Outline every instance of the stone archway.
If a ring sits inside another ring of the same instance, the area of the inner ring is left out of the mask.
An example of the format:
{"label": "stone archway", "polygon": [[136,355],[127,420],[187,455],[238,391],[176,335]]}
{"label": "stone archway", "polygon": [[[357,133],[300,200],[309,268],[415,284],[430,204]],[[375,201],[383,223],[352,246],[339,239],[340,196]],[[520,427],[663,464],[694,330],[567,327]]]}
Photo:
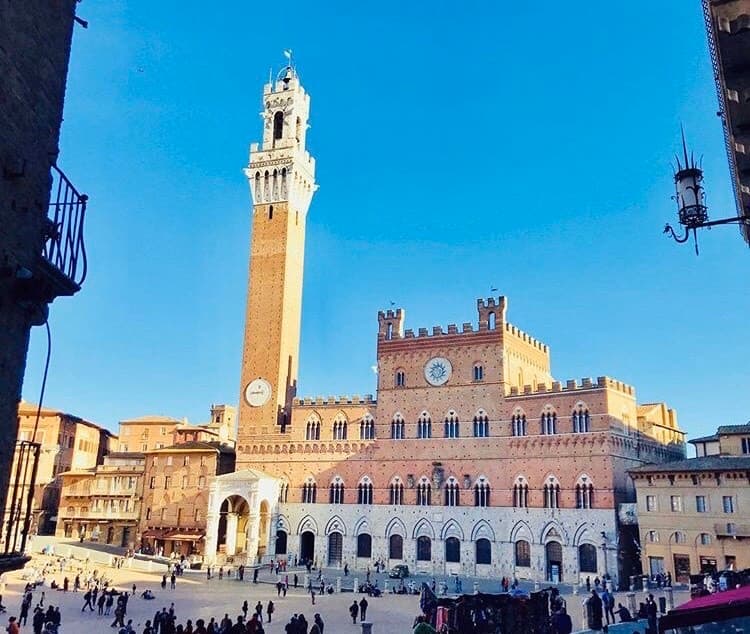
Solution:
{"label": "stone archway", "polygon": [[234,557],[235,555],[246,554],[247,548],[247,531],[250,514],[249,502],[243,497],[239,495],[230,495],[224,499],[220,506],[216,546],[216,552],[227,557]]}
{"label": "stone archway", "polygon": [[563,553],[561,543],[557,541],[550,541],[545,545],[547,581],[558,583],[563,581]]}

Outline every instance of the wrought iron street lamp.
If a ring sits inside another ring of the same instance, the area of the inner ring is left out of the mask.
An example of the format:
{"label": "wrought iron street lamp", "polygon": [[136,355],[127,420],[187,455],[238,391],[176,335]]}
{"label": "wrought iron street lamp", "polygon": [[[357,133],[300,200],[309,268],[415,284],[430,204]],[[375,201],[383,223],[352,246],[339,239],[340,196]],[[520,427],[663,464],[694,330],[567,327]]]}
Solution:
{"label": "wrought iron street lamp", "polygon": [[684,227],[685,232],[683,236],[678,236],[670,224],[665,224],[664,233],[669,234],[677,243],[683,243],[688,240],[692,232],[696,254],[698,253],[697,229],[727,224],[744,224],[750,226],[750,217],[740,216],[709,221],[703,185],[703,171],[692,155],[688,156],[688,153],[683,133],[683,158],[676,157],[676,171],[674,176],[676,192],[673,198],[677,202],[679,223]]}

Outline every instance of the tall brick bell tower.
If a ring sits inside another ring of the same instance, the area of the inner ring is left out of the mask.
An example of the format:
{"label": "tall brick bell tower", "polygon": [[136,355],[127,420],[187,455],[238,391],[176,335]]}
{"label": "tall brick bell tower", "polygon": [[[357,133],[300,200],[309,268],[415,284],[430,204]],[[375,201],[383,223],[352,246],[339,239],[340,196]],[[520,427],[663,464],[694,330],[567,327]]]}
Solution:
{"label": "tall brick bell tower", "polygon": [[262,116],[264,120],[263,145],[251,144],[249,166],[244,170],[249,180],[253,204],[248,292],[241,377],[237,448],[237,470],[250,464],[249,445],[252,441],[284,433],[291,419],[291,406],[296,390],[299,348],[306,216],[313,194],[317,188],[314,177],[315,161],[304,148],[311,99],[301,85],[295,68],[291,63],[278,73],[275,81],[264,86]]}

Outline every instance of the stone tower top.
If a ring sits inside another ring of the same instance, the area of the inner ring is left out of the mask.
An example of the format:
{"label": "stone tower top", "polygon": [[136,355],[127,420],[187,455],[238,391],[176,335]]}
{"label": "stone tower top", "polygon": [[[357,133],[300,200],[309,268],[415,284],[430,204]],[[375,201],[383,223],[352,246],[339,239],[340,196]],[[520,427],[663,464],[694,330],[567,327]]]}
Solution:
{"label": "stone tower top", "polygon": [[306,214],[313,194],[317,187],[315,183],[315,161],[305,149],[305,144],[310,108],[310,98],[302,86],[295,67],[291,64],[282,68],[277,74],[276,79],[266,84],[263,90],[263,109],[260,114],[264,121],[262,144],[251,143],[249,165],[244,171],[249,180],[255,205],[269,203],[288,202],[298,212]]}

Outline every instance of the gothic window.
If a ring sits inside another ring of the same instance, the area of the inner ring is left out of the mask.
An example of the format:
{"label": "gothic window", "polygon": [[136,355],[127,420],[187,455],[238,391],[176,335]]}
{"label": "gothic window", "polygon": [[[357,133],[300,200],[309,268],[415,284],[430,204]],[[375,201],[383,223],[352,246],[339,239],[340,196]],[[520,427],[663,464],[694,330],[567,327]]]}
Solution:
{"label": "gothic window", "polygon": [[265,170],[264,177],[263,196],[265,201],[270,201],[270,191],[269,172]]}
{"label": "gothic window", "polygon": [[305,439],[309,441],[316,440],[320,440],[320,421],[315,418],[311,418],[306,424]]}
{"label": "gothic window", "polygon": [[419,506],[431,506],[431,485],[428,479],[424,477],[420,479],[420,480],[417,486],[416,493],[416,504]]}
{"label": "gothic window", "polygon": [[360,423],[360,439],[365,440],[373,440],[375,437],[375,432],[374,421],[370,415],[366,415]]}
{"label": "gothic window", "polygon": [[511,419],[513,436],[527,436],[527,423],[525,414],[515,413]]}
{"label": "gothic window", "polygon": [[581,544],[579,547],[579,568],[580,572],[597,573],[597,551],[595,546],[591,544]]}
{"label": "gothic window", "polygon": [[395,374],[395,387],[406,387],[406,376],[404,370],[397,370]]}
{"label": "gothic window", "polygon": [[317,492],[317,488],[316,484],[312,478],[308,478],[308,480],[303,484],[302,489],[302,503],[316,503]]}
{"label": "gothic window", "polygon": [[530,567],[530,545],[528,541],[520,540],[515,543],[515,565],[519,567]]}
{"label": "gothic window", "polygon": [[279,183],[278,172],[275,168],[272,173],[272,195],[274,200],[279,200]]}
{"label": "gothic window", "polygon": [[485,538],[481,538],[476,541],[475,548],[475,556],[476,564],[491,564],[491,542]]}
{"label": "gothic window", "polygon": [[254,186],[254,190],[255,198],[256,202],[260,202],[262,199],[261,180],[261,176],[259,170],[255,175]]}
{"label": "gothic window", "polygon": [[445,542],[445,559],[447,563],[460,563],[460,542],[458,538],[454,537],[448,537]]}
{"label": "gothic window", "polygon": [[552,411],[547,411],[541,414],[541,433],[544,435],[553,435],[557,433],[556,418],[556,413]]}
{"label": "gothic window", "polygon": [[460,491],[459,484],[452,476],[445,485],[445,506],[460,506]]}
{"label": "gothic window", "polygon": [[283,112],[279,111],[274,114],[273,123],[273,137],[274,141],[282,138],[283,134],[283,130],[284,118]]}
{"label": "gothic window", "polygon": [[403,496],[404,488],[403,484],[399,478],[395,478],[389,486],[389,503],[392,505],[403,505]]}
{"label": "gothic window", "polygon": [[373,487],[372,483],[368,477],[362,479],[358,485],[358,494],[357,503],[361,505],[369,505],[373,504]]}
{"label": "gothic window", "polygon": [[481,476],[474,486],[474,507],[486,507],[490,506],[490,484]]}
{"label": "gothic window", "polygon": [[528,494],[529,490],[528,482],[524,476],[518,476],[513,486],[513,506],[516,508],[527,508],[529,496]]}
{"label": "gothic window", "polygon": [[588,509],[593,508],[594,489],[593,484],[586,475],[582,475],[578,480],[575,486],[576,508],[581,509]]}
{"label": "gothic window", "polygon": [[347,440],[347,422],[342,416],[337,417],[333,424],[333,440]]}
{"label": "gothic window", "polygon": [[444,423],[444,436],[447,438],[459,438],[459,421],[457,416],[454,411],[450,411],[446,417]]}
{"label": "gothic window", "polygon": [[544,508],[560,508],[560,484],[554,476],[550,476],[545,484],[543,488],[544,496]]}
{"label": "gothic window", "polygon": [[483,366],[479,364],[475,364],[473,368],[473,380],[476,381],[482,381],[483,379]]}
{"label": "gothic window", "polygon": [[431,539],[426,536],[420,536],[417,540],[417,561],[431,561]]}
{"label": "gothic window", "polygon": [[281,199],[287,199],[287,172],[286,168],[282,168],[281,173],[281,184],[280,195]]}
{"label": "gothic window", "polygon": [[391,439],[405,439],[405,424],[402,416],[397,413],[394,417],[391,424]]}
{"label": "gothic window", "polygon": [[329,504],[344,504],[344,495],[345,489],[343,481],[338,477],[330,484],[329,491]]}
{"label": "gothic window", "polygon": [[280,487],[278,501],[280,503],[286,503],[288,500],[288,490],[289,486],[287,482],[283,482]]}
{"label": "gothic window", "polygon": [[572,412],[573,430],[574,433],[585,433],[590,431],[590,417],[588,409],[581,403],[579,403],[576,409]]}
{"label": "gothic window", "polygon": [[362,558],[370,558],[372,555],[372,539],[371,535],[367,534],[360,534],[357,538],[357,557]]}
{"label": "gothic window", "polygon": [[484,411],[480,410],[474,418],[473,421],[473,425],[474,437],[489,437],[489,418]]}
{"label": "gothic window", "polygon": [[417,438],[432,438],[431,429],[431,419],[427,412],[423,412],[420,416],[417,423]]}
{"label": "gothic window", "polygon": [[389,541],[389,559],[403,559],[403,536],[395,534],[390,536]]}

